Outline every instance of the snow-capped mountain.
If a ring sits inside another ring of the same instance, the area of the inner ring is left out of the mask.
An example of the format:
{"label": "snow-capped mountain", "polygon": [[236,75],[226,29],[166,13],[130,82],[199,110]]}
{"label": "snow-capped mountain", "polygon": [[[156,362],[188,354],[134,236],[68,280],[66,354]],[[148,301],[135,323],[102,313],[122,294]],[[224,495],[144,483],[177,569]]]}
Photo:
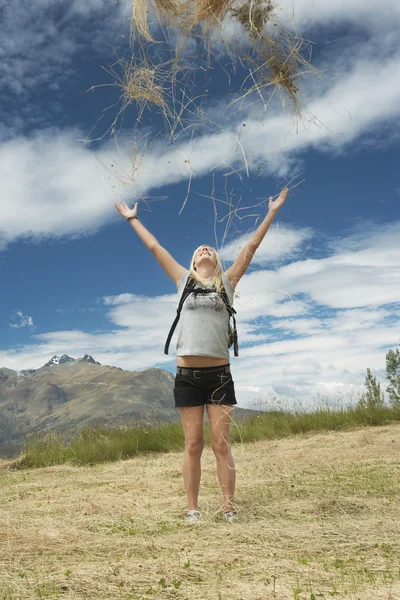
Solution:
{"label": "snow-capped mountain", "polygon": [[[69,364],[71,365],[79,363],[85,363],[92,364],[101,365],[101,363],[97,361],[90,355],[86,354],[82,357],[76,359],[66,354],[61,355],[55,355],[42,367],[52,367],[64,364]],[[19,371],[19,375],[32,375],[38,371],[38,369],[26,369]]]}
{"label": "snow-capped mountain", "polygon": [[43,366],[51,366],[68,363],[74,363],[75,359],[65,354],[61,355],[55,355]]}
{"label": "snow-capped mountain", "polygon": [[61,355],[55,355],[44,365],[45,367],[50,366],[54,366],[69,363],[73,364],[74,363],[81,363],[83,362],[91,364],[95,364],[100,365],[99,361],[95,361],[91,355],[85,354],[84,356],[77,359],[71,357],[65,354]]}
{"label": "snow-capped mountain", "polygon": [[75,361],[80,363],[82,362],[86,362],[90,364],[96,364],[98,365],[102,364],[97,361],[95,361],[91,355],[86,354],[81,358],[80,358]]}

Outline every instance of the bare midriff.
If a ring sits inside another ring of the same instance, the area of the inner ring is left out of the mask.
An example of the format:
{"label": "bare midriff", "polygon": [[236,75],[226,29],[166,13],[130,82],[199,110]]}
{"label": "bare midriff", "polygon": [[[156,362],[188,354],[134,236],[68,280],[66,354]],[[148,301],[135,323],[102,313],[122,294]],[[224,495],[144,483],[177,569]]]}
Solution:
{"label": "bare midriff", "polygon": [[177,356],[177,366],[182,367],[193,368],[200,367],[209,367],[220,366],[229,364],[229,360],[221,358],[202,356],[186,355],[188,356]]}

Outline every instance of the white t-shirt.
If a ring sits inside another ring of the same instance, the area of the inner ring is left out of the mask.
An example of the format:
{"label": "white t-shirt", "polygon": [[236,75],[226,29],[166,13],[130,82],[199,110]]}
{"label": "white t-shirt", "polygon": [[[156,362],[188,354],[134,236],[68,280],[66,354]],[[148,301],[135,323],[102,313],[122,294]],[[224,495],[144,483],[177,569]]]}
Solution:
{"label": "white t-shirt", "polygon": [[[196,295],[191,293],[185,301],[183,305],[179,323],[179,330],[176,349],[178,356],[192,355],[197,356],[204,356],[229,359],[229,314],[221,297],[217,292]],[[222,276],[223,284],[230,304],[232,305],[234,296],[234,290],[225,271]],[[186,270],[178,286],[178,292],[181,296],[189,276],[190,271]],[[202,286],[196,283],[195,287],[201,290]]]}

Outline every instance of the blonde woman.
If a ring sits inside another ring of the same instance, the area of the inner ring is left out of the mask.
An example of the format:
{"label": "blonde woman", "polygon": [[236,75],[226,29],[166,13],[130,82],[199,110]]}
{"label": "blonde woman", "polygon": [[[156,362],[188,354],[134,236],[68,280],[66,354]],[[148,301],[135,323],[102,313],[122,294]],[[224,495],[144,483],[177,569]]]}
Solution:
{"label": "blonde woman", "polygon": [[235,466],[230,445],[230,429],[233,406],[237,403],[235,395],[234,384],[230,373],[229,336],[228,326],[229,316],[220,294],[225,291],[228,301],[232,306],[235,287],[245,272],[277,213],[286,200],[289,188],[284,188],[275,201],[270,196],[267,215],[228,270],[224,272],[217,253],[210,245],[201,246],[194,252],[189,270],[178,263],[139,220],[137,213],[137,202],[132,210],[124,203],[114,203],[115,207],[124,218],[129,221],[139,237],[177,286],[178,291],[181,295],[189,278],[194,285],[194,293],[189,294],[183,305],[180,320],[180,330],[177,342],[177,369],[174,391],[175,405],[179,410],[185,438],[183,477],[188,503],[186,514],[187,522],[199,521],[198,500],[201,472],[201,457],[204,445],[203,428],[204,406],[210,422],[211,443],[216,459],[218,476],[224,500],[224,516],[227,522],[234,520],[236,513],[234,501],[235,483]]}

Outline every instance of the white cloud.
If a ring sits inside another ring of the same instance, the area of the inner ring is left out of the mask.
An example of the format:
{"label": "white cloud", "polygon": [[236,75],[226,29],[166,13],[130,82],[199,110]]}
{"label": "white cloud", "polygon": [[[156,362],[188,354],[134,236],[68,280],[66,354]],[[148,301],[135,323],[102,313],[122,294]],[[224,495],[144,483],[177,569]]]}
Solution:
{"label": "white cloud", "polygon": [[95,81],[84,83],[82,68],[76,61],[77,54],[90,56],[97,51],[102,57],[108,53],[111,62],[113,49],[120,46],[124,36],[129,39],[128,0],[113,2],[106,0],[74,0],[66,3],[61,0],[19,0],[15,2],[0,2],[1,17],[0,24],[0,83],[2,91],[1,102],[3,122],[0,126],[0,139],[11,139],[16,135],[45,128],[55,122],[59,127],[72,119],[65,106],[71,87],[84,86],[80,91],[85,92]]}
{"label": "white cloud", "polygon": [[22,328],[27,326],[33,328],[34,328],[34,324],[31,316],[22,315],[24,314],[20,311],[16,311],[14,315],[13,314],[13,319],[18,320],[18,322],[16,323],[9,323],[10,328]]}
{"label": "white cloud", "polygon": [[67,354],[73,357],[82,356],[87,353],[91,355],[103,365],[117,366],[127,370],[138,371],[157,365],[172,365],[174,359],[173,346],[168,356],[162,354],[164,342],[168,332],[149,331],[144,329],[140,332],[127,329],[117,330],[112,331],[89,333],[77,330],[71,331],[56,331],[32,336],[32,344],[7,351],[0,351],[0,366],[18,370],[41,367],[55,354]]}
{"label": "white cloud", "polygon": [[[121,327],[127,327],[135,332],[135,339],[134,344],[139,346],[146,345],[146,341],[152,345],[154,344],[152,336],[152,331],[157,337],[158,343],[165,337],[164,333],[172,323],[178,300],[178,296],[175,294],[160,296],[153,298],[124,294],[122,296],[110,297],[105,297],[105,304],[116,306],[107,314],[113,323]],[[144,339],[139,342],[137,339],[138,332],[143,333],[148,332],[150,335],[145,334]]]}
{"label": "white cloud", "polygon": [[[110,199],[117,199],[116,189],[121,195],[126,191],[121,183],[114,181],[101,164],[96,160],[96,156],[83,145],[78,143],[79,131],[71,131],[61,133],[56,130],[50,130],[34,136],[28,139],[19,137],[0,145],[0,178],[2,221],[0,227],[0,246],[22,237],[40,239],[64,236],[74,236],[94,232],[117,214]],[[21,219],[21,214],[29,214],[29,219]]]}
{"label": "white cloud", "polygon": [[400,6],[397,0],[382,0],[378,7],[374,0],[335,0],[335,2],[328,2],[324,0],[280,0],[278,14],[281,22],[286,22],[289,26],[294,20],[299,30],[304,30],[314,25],[329,27],[333,24],[344,23],[354,23],[374,29],[386,27],[395,27],[400,20]]}
{"label": "white cloud", "polygon": [[96,22],[90,41],[92,45],[102,41],[103,49],[109,46],[112,51],[111,41],[116,39],[115,35],[127,29],[126,11],[127,3],[121,2],[114,7],[106,0],[75,0],[66,7],[61,0],[41,1],[32,3],[28,0],[21,0],[13,3],[3,3],[2,7],[0,55],[2,59],[2,68],[0,72],[0,80],[3,90],[19,95],[46,84],[56,85],[60,83],[62,87],[67,78],[75,73],[70,66],[75,53],[82,49],[83,45],[87,40],[88,26]]}
{"label": "white cloud", "polygon": [[[319,259],[310,259],[294,262],[274,271],[266,270],[252,273],[242,280],[238,287],[241,305],[250,307],[256,316],[263,314],[284,316],[280,310],[289,304],[287,300],[282,304],[285,293],[291,297],[291,301],[299,314],[307,312],[307,298],[312,298],[312,302],[334,309],[378,306],[385,304],[398,302],[400,298],[400,273],[396,259],[398,252],[400,236],[400,221],[381,226],[375,226],[376,235],[371,236],[369,227],[365,228],[364,237],[358,231],[353,241],[350,235],[338,242],[339,251],[332,253],[330,257]],[[353,251],[345,249],[353,246]],[[278,312],[274,314],[275,306]],[[259,302],[262,296],[263,303]]]}
{"label": "white cloud", "polygon": [[[377,125],[400,116],[400,55],[394,55],[383,64],[377,60],[356,62],[351,71],[341,73],[334,84],[319,97],[311,99],[307,106],[309,114],[314,116],[314,121],[304,119],[297,132],[291,115],[267,116],[262,119],[247,120],[245,131],[241,133],[241,141],[249,166],[261,160],[268,161],[268,167],[263,173],[283,174],[297,154],[313,148],[324,151],[340,150],[366,132],[370,133]],[[151,188],[179,181],[188,177],[188,171],[185,167],[184,156],[189,160],[194,177],[198,177],[212,170],[224,169],[228,166],[234,169],[241,168],[245,174],[245,167],[242,152],[237,142],[237,124],[232,123],[221,133],[203,135],[190,141],[186,141],[167,154],[164,147],[146,156],[146,171],[142,170],[138,175],[137,184],[142,194]],[[238,117],[240,124],[243,117]]]}
{"label": "white cloud", "polygon": [[323,321],[321,319],[313,318],[293,318],[291,319],[280,319],[272,324],[272,327],[284,330],[297,335],[308,335],[322,332],[323,325]]}
{"label": "white cloud", "polygon": [[[312,230],[308,228],[295,228],[292,226],[276,224],[278,225],[272,225],[267,235],[261,243],[257,251],[255,259],[259,264],[270,263],[276,263],[291,258],[299,253],[300,249],[308,239],[312,237]],[[222,248],[219,252],[221,259],[229,262],[233,262],[242,248],[249,240],[252,234],[249,233],[231,242]]]}

